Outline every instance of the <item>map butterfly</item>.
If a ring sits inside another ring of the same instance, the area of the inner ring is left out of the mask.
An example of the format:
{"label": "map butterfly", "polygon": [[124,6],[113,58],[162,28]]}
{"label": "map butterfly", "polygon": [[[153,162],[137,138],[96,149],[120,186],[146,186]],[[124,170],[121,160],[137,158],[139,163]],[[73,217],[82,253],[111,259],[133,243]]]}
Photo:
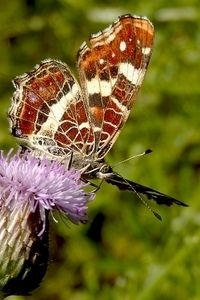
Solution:
{"label": "map butterfly", "polygon": [[63,162],[71,160],[71,165],[82,171],[82,179],[101,178],[123,190],[129,190],[138,194],[143,194],[149,199],[153,199],[159,204],[164,204],[169,206],[174,203],[178,205],[188,206],[182,202],[148,187],[135,183],[122,177],[113,171],[111,167],[105,163],[104,158],[113,145],[129,115],[141,85],[148,66],[152,51],[154,35],[154,27],[147,18],[127,14],[119,17],[112,25],[96,34],[91,34],[89,47],[84,41],[78,52],[77,59],[77,65],[80,81],[80,85],[65,63],[50,59],[44,61],[31,72],[15,78],[14,83],[15,91],[9,113],[12,134],[21,139],[26,148],[30,149],[38,155],[45,153],[52,159],[58,159]]}

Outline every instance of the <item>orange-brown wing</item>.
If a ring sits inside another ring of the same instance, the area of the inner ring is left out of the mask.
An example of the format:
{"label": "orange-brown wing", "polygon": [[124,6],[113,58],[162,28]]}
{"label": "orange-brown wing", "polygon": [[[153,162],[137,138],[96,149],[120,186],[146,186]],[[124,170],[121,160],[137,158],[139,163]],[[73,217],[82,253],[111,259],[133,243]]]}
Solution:
{"label": "orange-brown wing", "polygon": [[118,136],[122,127],[126,121],[144,77],[151,55],[153,43],[154,31],[153,26],[147,18],[128,15],[123,15],[109,27],[102,31],[91,36],[90,41],[90,48],[84,42],[78,54],[78,67],[83,95],[88,107],[89,116],[95,136],[95,148],[97,159],[102,159],[112,146]]}
{"label": "orange-brown wing", "polygon": [[88,122],[87,110],[84,106],[83,99],[79,85],[66,64],[53,60],[45,60],[31,72],[18,77],[14,81],[14,85],[16,89],[9,112],[10,121],[13,135],[23,140],[29,147],[53,156],[62,158],[72,153],[82,156],[93,153],[94,143],[94,135],[91,126]]}

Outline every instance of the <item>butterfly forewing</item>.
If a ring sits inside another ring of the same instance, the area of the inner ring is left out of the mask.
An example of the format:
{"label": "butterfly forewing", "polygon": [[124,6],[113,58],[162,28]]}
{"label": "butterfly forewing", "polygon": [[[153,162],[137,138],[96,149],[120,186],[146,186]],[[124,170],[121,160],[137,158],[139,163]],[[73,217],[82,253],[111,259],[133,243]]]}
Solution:
{"label": "butterfly forewing", "polygon": [[153,43],[154,30],[152,25],[147,18],[136,17],[125,15],[119,19],[109,27],[103,31],[91,36],[89,47],[85,42],[80,50],[78,57],[78,68],[80,75],[82,89],[84,94],[84,98],[87,104],[91,122],[95,135],[95,152],[98,159],[103,158],[112,146],[118,136],[121,128],[127,120],[129,113],[143,80],[151,55]]}

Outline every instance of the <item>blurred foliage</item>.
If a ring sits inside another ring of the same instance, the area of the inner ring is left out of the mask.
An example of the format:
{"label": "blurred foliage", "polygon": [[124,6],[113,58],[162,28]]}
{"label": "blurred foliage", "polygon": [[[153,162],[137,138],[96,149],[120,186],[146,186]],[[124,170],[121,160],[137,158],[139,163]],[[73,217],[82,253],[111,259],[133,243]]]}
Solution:
{"label": "blurred foliage", "polygon": [[[190,208],[175,207],[155,207],[164,219],[160,224],[133,194],[122,192],[111,186],[103,184],[94,202],[90,204],[89,212],[91,223],[78,226],[63,223],[59,218],[58,224],[52,221],[50,241],[51,259],[47,274],[40,288],[29,297],[30,300],[59,299],[81,300],[104,299],[114,300],[123,299],[155,300],[160,299],[200,299],[200,293],[200,228],[200,184],[199,179],[200,161],[199,106],[200,92],[199,74],[200,66],[200,20],[199,0],[174,0],[171,5],[167,0],[155,1],[101,1],[33,0],[0,1],[0,111],[1,115],[0,136],[1,150],[16,146],[16,142],[10,134],[6,112],[10,104],[10,99],[13,92],[11,81],[14,77],[32,69],[34,65],[49,57],[65,61],[76,74],[75,66],[76,54],[79,47],[89,34],[97,32],[116,19],[118,15],[129,13],[148,16],[155,25],[156,37],[153,55],[142,89],[128,121],[119,138],[106,159],[113,165],[150,147],[155,151],[150,155],[123,163],[116,167],[116,171],[128,178],[155,188],[188,203]],[[26,299],[12,296],[11,299]]]}

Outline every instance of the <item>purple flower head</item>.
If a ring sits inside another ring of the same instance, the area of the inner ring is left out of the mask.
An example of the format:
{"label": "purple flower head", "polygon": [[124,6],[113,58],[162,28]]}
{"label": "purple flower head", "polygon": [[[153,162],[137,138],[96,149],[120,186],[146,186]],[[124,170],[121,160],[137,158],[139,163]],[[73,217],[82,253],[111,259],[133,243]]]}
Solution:
{"label": "purple flower head", "polygon": [[4,198],[4,205],[11,211],[17,206],[22,207],[20,206],[28,201],[31,213],[38,210],[42,221],[45,222],[46,211],[50,211],[54,209],[59,211],[69,218],[73,223],[83,222],[87,222],[87,202],[92,199],[94,195],[93,193],[86,193],[83,189],[87,185],[80,180],[81,173],[74,169],[66,170],[66,167],[60,163],[55,161],[51,161],[46,158],[40,158],[34,157],[30,152],[25,152],[23,155],[19,153],[11,156],[11,153],[6,157],[1,150],[0,155],[0,194],[1,202]]}
{"label": "purple flower head", "polygon": [[93,199],[94,193],[85,193],[84,188],[87,185],[80,180],[81,173],[73,169],[67,170],[63,165],[58,162],[49,160],[45,158],[37,158],[27,151],[23,154],[18,153],[13,156],[11,152],[6,156],[0,150],[0,291],[5,295],[18,294],[23,295],[28,293],[39,285],[46,271],[48,260],[48,217],[49,211],[58,210],[75,223],[87,221],[87,205],[89,200]]}

